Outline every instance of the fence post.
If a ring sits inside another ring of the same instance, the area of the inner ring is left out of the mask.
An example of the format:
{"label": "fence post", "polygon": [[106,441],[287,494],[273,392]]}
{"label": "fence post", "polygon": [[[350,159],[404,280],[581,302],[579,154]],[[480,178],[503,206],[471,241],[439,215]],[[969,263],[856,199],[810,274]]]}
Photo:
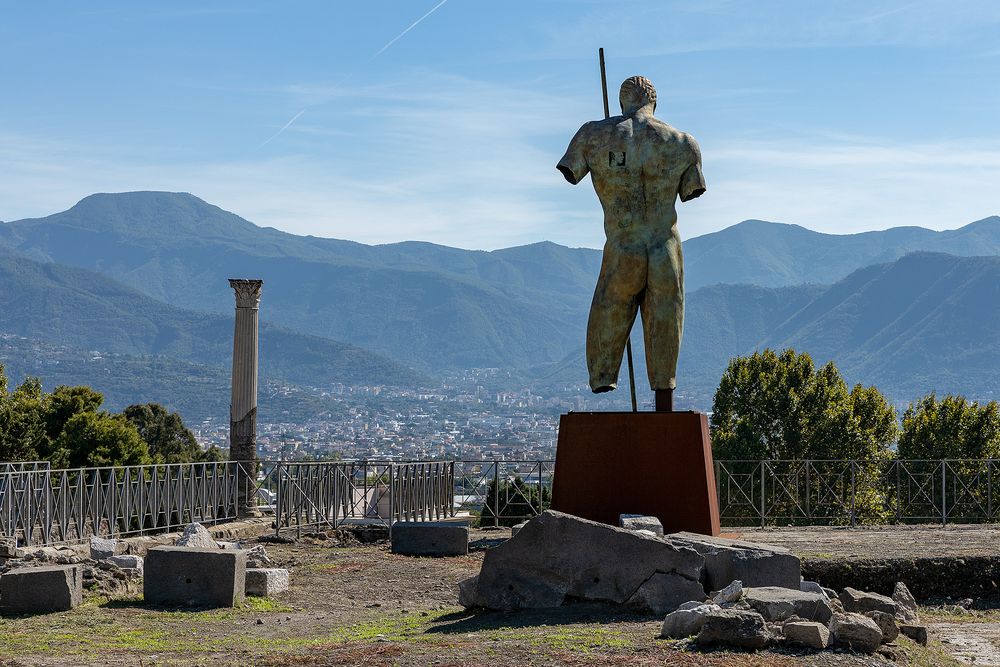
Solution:
{"label": "fence post", "polygon": [[396,495],[395,491],[396,483],[396,474],[395,463],[391,462],[389,464],[389,492],[390,498],[389,505],[390,505],[388,521],[388,530],[391,541],[392,530],[396,508]]}
{"label": "fence post", "polygon": [[499,501],[499,461],[495,460],[493,464],[494,468],[494,527],[499,527],[499,514],[500,510]]}
{"label": "fence post", "polygon": [[896,466],[896,523],[903,523],[903,474],[901,469],[904,465],[897,460],[895,464]]}
{"label": "fence post", "polygon": [[760,463],[760,508],[761,528],[765,527],[766,497],[765,474],[766,463],[762,460]]}
{"label": "fence post", "polygon": [[851,462],[851,526],[855,528],[857,524],[856,517],[856,490],[857,492],[856,483],[856,460],[852,459]]}
{"label": "fence post", "polygon": [[992,500],[992,464],[993,460],[989,459],[987,462],[987,523],[991,523],[993,519]]}
{"label": "fence post", "polygon": [[941,460],[941,512],[942,526],[947,526],[946,494],[946,468],[947,464],[946,460]]}

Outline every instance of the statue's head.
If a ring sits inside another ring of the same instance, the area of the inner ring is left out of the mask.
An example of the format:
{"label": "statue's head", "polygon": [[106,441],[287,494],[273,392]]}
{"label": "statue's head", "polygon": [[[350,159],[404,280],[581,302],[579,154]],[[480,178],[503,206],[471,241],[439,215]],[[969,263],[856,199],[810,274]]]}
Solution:
{"label": "statue's head", "polygon": [[632,76],[623,82],[620,89],[620,103],[623,115],[631,115],[644,106],[652,103],[654,111],[656,104],[656,92],[654,86],[647,78],[640,76]]}

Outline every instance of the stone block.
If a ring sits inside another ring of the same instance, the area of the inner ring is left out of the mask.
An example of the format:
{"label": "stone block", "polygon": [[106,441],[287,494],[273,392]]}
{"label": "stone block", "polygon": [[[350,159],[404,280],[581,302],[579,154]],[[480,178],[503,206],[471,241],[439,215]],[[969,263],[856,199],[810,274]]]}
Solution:
{"label": "stone block", "polygon": [[833,614],[832,610],[823,594],[803,591],[780,587],[756,587],[747,589],[744,596],[745,601],[768,621],[773,622],[780,622],[796,616],[804,620],[826,623],[830,620]]}
{"label": "stone block", "polygon": [[520,530],[528,523],[526,522],[522,522],[512,526],[511,531],[511,536],[512,538],[517,535]]}
{"label": "stone block", "polygon": [[704,559],[692,549],[679,547],[659,538],[651,538],[620,528],[549,510],[534,518],[519,532],[518,536],[486,551],[482,567],[477,580],[462,583],[461,596],[463,605],[505,610],[554,607],[560,606],[568,599],[624,604],[648,581],[658,573],[669,573],[688,582],[670,579],[685,588],[684,594],[704,600],[704,589],[689,586],[689,582],[700,584],[704,571]]}
{"label": "stone block", "polygon": [[184,530],[181,537],[177,539],[175,545],[179,546],[196,548],[215,549],[219,548],[218,543],[208,530],[201,524],[196,522],[187,525]]}
{"label": "stone block", "polygon": [[619,518],[619,523],[620,527],[630,530],[640,530],[651,531],[654,535],[661,536],[664,534],[662,523],[657,517],[638,514],[621,514]]}
{"label": "stone block", "polygon": [[809,621],[792,621],[785,623],[782,627],[782,632],[785,638],[789,643],[803,646],[814,649],[821,650],[828,648],[831,643],[831,634],[826,624]]}
{"label": "stone block", "polygon": [[763,617],[756,612],[733,609],[720,609],[708,613],[705,618],[696,640],[699,645],[722,645],[753,649],[759,649],[765,647],[772,637],[768,631]]}
{"label": "stone block", "polygon": [[90,540],[90,558],[97,561],[106,560],[116,555],[118,547],[118,540],[93,536]]}
{"label": "stone block", "polygon": [[875,593],[860,591],[850,587],[845,587],[840,593],[839,598],[846,611],[863,614],[872,611],[880,611],[895,616],[897,611],[897,604],[891,598]]}
{"label": "stone block", "polygon": [[396,522],[391,528],[391,551],[397,554],[419,556],[455,556],[468,554],[468,525],[445,522]]}
{"label": "stone block", "polygon": [[735,580],[741,580],[744,587],[778,586],[798,590],[801,582],[800,560],[790,550],[781,547],[681,532],[668,535],[664,538],[677,546],[692,548],[704,557],[707,577],[706,587],[711,590],[721,590]]}
{"label": "stone block", "polygon": [[720,609],[716,604],[702,604],[690,606],[686,604],[681,606],[678,610],[666,615],[661,629],[660,638],[669,639],[682,639],[699,633],[707,617],[710,613]]}
{"label": "stone block", "polygon": [[888,643],[893,641],[899,636],[899,630],[896,624],[894,616],[885,612],[879,611],[871,611],[863,614],[873,620],[879,627],[883,635],[882,643]]}
{"label": "stone block", "polygon": [[727,586],[713,595],[712,602],[719,605],[736,603],[744,596],[744,589],[741,581],[737,580],[732,582]]}
{"label": "stone block", "polygon": [[800,591],[821,594],[828,602],[830,598],[826,588],[825,590],[819,583],[812,581],[807,581],[803,580],[800,584]]}
{"label": "stone block", "polygon": [[883,637],[881,630],[873,620],[857,613],[848,613],[844,614],[835,614],[829,625],[838,645],[865,653],[873,653],[881,645]]}
{"label": "stone block", "polygon": [[130,574],[137,577],[142,577],[144,572],[144,560],[141,556],[133,555],[122,555],[118,556],[113,556],[107,559],[108,562],[124,570]]}
{"label": "stone block", "polygon": [[269,597],[287,591],[289,587],[289,573],[287,569],[271,568],[251,568],[246,570],[246,582],[245,591],[247,595],[263,597]]}
{"label": "stone block", "polygon": [[246,580],[246,553],[241,550],[228,550],[170,546],[161,546],[149,550],[145,559],[144,598],[147,604],[171,606],[212,607],[232,607],[242,603],[245,594]]}
{"label": "stone block", "polygon": [[15,569],[0,576],[0,607],[4,614],[12,615],[25,614],[37,614],[71,610],[82,602],[82,571],[78,565],[69,566],[51,566]]}
{"label": "stone block", "polygon": [[897,605],[897,610],[896,615],[898,619],[910,623],[918,620],[918,606],[915,599],[904,582],[896,582],[893,594],[891,598]]}
{"label": "stone block", "polygon": [[0,558],[6,559],[19,558],[23,557],[24,551],[17,547],[17,539],[10,537],[0,538]]}
{"label": "stone block", "polygon": [[687,579],[682,576],[672,573],[657,572],[643,583],[625,603],[629,608],[641,613],[650,613],[659,616],[675,611],[682,604],[693,601],[703,602],[706,595],[700,582]]}
{"label": "stone block", "polygon": [[916,624],[904,623],[899,626],[900,633],[912,640],[924,646],[927,646],[928,636],[927,629],[925,626]]}

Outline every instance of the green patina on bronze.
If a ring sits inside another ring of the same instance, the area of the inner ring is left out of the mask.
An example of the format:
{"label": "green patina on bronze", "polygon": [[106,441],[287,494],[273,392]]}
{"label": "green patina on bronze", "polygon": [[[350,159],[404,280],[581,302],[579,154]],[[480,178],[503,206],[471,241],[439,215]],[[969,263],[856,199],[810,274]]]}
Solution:
{"label": "green patina on bronze", "polygon": [[557,167],[571,184],[576,184],[589,173],[604,210],[605,243],[601,272],[593,298],[587,330],[587,357],[591,388],[596,393],[615,389],[626,341],[637,314],[641,311],[649,382],[653,390],[674,389],[684,316],[683,263],[681,240],[676,225],[675,200],[688,201],[706,192],[699,147],[695,139],[654,117],[657,93],[647,78],[631,77],[622,84],[620,92],[622,115],[584,124],[574,137]]}

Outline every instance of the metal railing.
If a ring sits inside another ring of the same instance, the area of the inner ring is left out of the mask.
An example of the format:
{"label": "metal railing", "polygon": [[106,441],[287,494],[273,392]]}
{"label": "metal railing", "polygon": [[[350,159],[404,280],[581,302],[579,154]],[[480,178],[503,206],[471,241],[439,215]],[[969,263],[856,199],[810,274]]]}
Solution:
{"label": "metal railing", "polygon": [[300,535],[304,529],[336,528],[349,520],[391,527],[395,521],[425,521],[445,519],[454,516],[453,492],[455,487],[454,463],[447,461],[415,462],[363,462],[272,462],[265,464],[261,486],[274,494],[275,529],[277,533],[293,528]]}
{"label": "metal railing", "polygon": [[548,508],[551,502],[551,493],[555,460],[521,461],[466,461],[455,461],[455,506],[458,511],[465,511],[479,515],[479,524],[496,526],[516,524],[538,514]]}
{"label": "metal railing", "polygon": [[190,522],[215,523],[235,518],[237,513],[238,463],[221,462],[70,469],[64,470],[33,469],[0,472],[0,536],[14,538],[22,545],[54,544],[81,541],[93,535],[123,536],[162,531],[183,526]]}
{"label": "metal railing", "polygon": [[[56,544],[85,540],[91,535],[126,536],[177,529],[193,521],[211,524],[237,519],[241,484],[253,485],[259,509],[273,515],[276,532],[340,527],[346,520],[388,526],[395,522],[446,519],[463,512],[480,525],[513,525],[550,507],[555,461],[463,461],[262,462],[256,474],[243,473],[238,462],[226,462],[51,470],[34,463],[0,465],[0,537],[13,537],[22,545]],[[899,523],[1000,523],[1000,459],[906,460],[715,461],[715,477],[723,525],[846,525]]]}
{"label": "metal railing", "polygon": [[0,473],[22,472],[29,471],[48,470],[52,467],[49,461],[17,461],[15,462],[0,462]]}
{"label": "metal railing", "polygon": [[1000,461],[994,459],[886,460],[715,461],[715,469],[722,522],[728,525],[843,525],[901,523],[994,523],[1000,519]]}

